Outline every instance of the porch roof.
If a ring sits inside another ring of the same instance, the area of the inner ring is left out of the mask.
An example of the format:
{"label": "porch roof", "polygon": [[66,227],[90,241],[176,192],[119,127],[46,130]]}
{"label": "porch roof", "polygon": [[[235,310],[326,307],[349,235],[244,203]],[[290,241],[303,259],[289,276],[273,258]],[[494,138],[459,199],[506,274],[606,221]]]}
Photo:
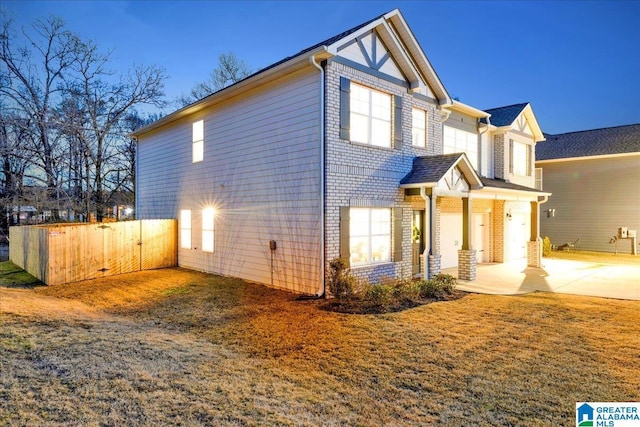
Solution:
{"label": "porch roof", "polygon": [[400,188],[435,187],[442,178],[454,167],[458,166],[470,186],[481,189],[483,185],[480,178],[464,153],[453,153],[449,154],[430,156],[423,156],[414,158],[412,169],[400,182]]}

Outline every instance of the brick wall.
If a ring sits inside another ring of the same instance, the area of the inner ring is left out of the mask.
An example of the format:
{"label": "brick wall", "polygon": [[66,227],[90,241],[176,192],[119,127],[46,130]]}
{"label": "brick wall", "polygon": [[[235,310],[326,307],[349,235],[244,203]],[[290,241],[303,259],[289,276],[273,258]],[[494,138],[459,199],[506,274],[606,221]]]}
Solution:
{"label": "brick wall", "polygon": [[504,262],[505,236],[505,200],[495,200],[494,202],[492,228],[493,233],[492,246],[492,261],[500,263]]}
{"label": "brick wall", "polygon": [[[412,251],[411,233],[412,202],[404,198],[404,190],[399,188],[399,181],[411,170],[414,157],[442,153],[442,130],[440,114],[435,104],[416,98],[404,87],[336,62],[328,61],[326,68],[326,90],[327,104],[326,108],[325,197],[325,254],[327,263],[340,254],[339,211],[341,206],[382,207],[403,207],[403,230],[402,261],[351,268],[354,275],[374,281],[382,277],[407,277],[411,275]],[[402,97],[402,149],[383,148],[341,140],[339,115],[340,109],[340,77],[345,77],[356,83]],[[427,147],[413,147],[411,130],[412,110],[414,106],[427,111],[428,127],[428,138]]]}

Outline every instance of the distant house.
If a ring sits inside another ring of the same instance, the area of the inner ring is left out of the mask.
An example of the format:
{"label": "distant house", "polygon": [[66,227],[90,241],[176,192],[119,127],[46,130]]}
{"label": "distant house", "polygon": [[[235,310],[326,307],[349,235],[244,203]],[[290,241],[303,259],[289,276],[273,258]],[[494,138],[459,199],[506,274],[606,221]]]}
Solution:
{"label": "distant house", "polygon": [[546,135],[546,141],[536,146],[536,166],[542,169],[543,189],[553,194],[541,215],[541,234],[550,237],[552,243],[558,246],[578,240],[578,249],[608,252],[629,252],[631,240],[618,239],[618,228],[640,230],[640,124],[573,132],[556,135]]}
{"label": "distant house", "polygon": [[[323,295],[328,262],[337,256],[346,259],[355,275],[373,280],[383,277],[433,276],[448,267],[458,267],[460,278],[474,280],[476,263],[528,258],[530,265],[540,265],[539,207],[549,194],[535,189],[534,163],[535,143],[544,139],[529,103],[486,111],[452,100],[400,12],[396,9],[306,49],[137,131],[137,163],[136,214],[138,218],[177,218],[179,222],[179,264],[184,267],[246,279],[301,293]],[[492,114],[501,118],[494,124]]]}

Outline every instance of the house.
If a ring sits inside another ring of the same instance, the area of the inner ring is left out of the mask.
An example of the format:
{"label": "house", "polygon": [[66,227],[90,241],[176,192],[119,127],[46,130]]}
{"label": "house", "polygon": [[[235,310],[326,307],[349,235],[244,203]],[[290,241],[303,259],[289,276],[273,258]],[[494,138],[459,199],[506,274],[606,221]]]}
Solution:
{"label": "house", "polygon": [[640,230],[640,124],[581,131],[547,136],[546,141],[536,146],[536,167],[542,169],[544,190],[553,193],[541,217],[541,234],[549,237],[554,245],[561,246],[578,240],[578,249],[606,252],[633,252],[632,239],[618,234],[619,229]]}
{"label": "house", "polygon": [[[549,194],[534,189],[534,151],[536,142],[544,138],[529,103],[491,110],[480,110],[452,99],[399,11],[394,10],[306,49],[135,132],[138,159],[136,210],[137,218],[177,218],[179,222],[179,264],[184,267],[251,280],[300,293],[323,295],[329,260],[340,256],[349,262],[353,274],[375,281],[383,277],[433,276],[445,268],[458,266],[459,278],[474,280],[477,262],[502,262],[527,257],[531,265],[539,265],[541,250],[538,228],[539,207]],[[491,114],[501,118],[495,124]]]}

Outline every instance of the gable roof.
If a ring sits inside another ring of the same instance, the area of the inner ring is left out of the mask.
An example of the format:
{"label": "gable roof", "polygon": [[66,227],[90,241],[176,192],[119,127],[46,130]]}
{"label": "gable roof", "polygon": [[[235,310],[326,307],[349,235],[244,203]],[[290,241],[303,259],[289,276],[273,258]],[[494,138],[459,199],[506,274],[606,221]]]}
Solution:
{"label": "gable roof", "polygon": [[[489,114],[490,114],[490,123],[498,127],[506,126],[510,126],[517,118],[521,114],[525,108],[530,103],[521,103],[508,106],[501,107],[488,109],[483,110]],[[483,123],[486,123],[486,119],[484,119]]]}
{"label": "gable roof", "polygon": [[471,186],[482,186],[480,178],[474,170],[465,153],[454,153],[450,154],[429,156],[414,157],[412,169],[400,182],[400,187],[404,188],[421,187],[433,187],[454,167],[459,166],[465,177]]}
{"label": "gable roof", "polygon": [[484,118],[480,119],[481,123],[488,123],[499,128],[503,128],[510,127],[517,119],[521,115],[525,115],[524,116],[536,142],[544,141],[545,137],[539,125],[531,107],[530,103],[522,103],[501,107],[486,109],[482,110],[490,114],[490,118]]}
{"label": "gable roof", "polygon": [[[261,85],[282,75],[309,65],[309,59],[314,58],[320,61],[334,57],[337,51],[337,45],[346,38],[355,36],[375,28],[379,30],[384,41],[394,47],[390,50],[403,57],[400,61],[408,71],[415,77],[420,76],[433,88],[440,105],[446,105],[451,104],[451,98],[443,85],[398,9],[389,12],[362,23],[348,30],[313,45],[268,66],[239,81],[176,111],[132,133],[132,136],[136,137],[152,131],[162,126],[190,115],[210,106],[242,90],[248,90],[255,86]],[[411,55],[410,59],[402,52],[406,51]]]}
{"label": "gable roof", "polygon": [[546,135],[546,141],[536,145],[536,161],[597,156],[630,153],[640,153],[640,124],[629,125],[573,132],[554,135]]}

